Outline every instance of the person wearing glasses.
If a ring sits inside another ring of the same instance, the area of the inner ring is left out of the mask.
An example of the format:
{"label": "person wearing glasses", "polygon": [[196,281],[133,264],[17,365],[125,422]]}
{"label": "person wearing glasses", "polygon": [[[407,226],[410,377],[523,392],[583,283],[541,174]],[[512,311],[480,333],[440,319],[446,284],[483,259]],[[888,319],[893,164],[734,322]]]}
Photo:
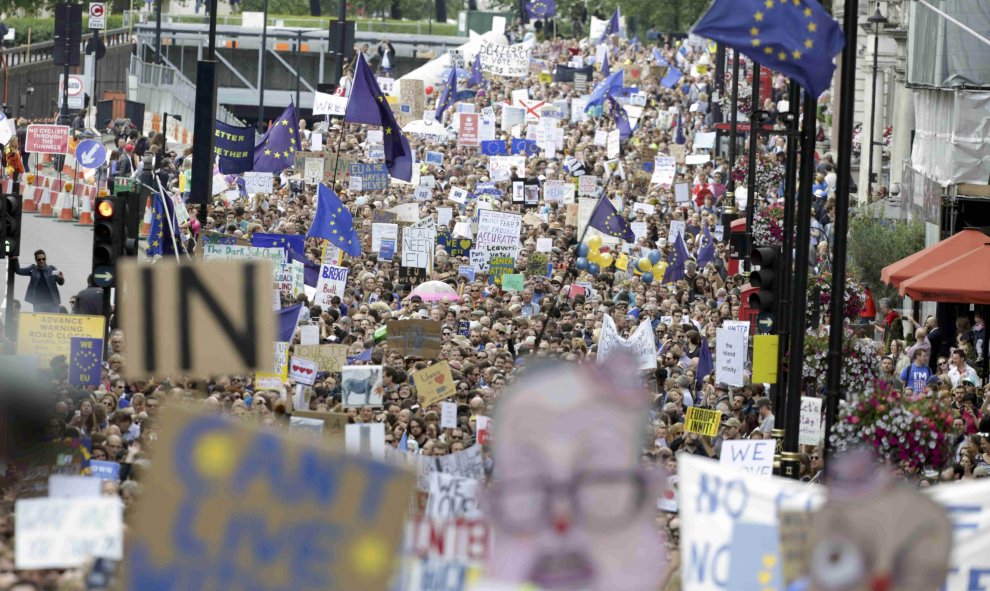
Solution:
{"label": "person wearing glasses", "polygon": [[64,275],[53,266],[47,265],[47,257],[44,250],[38,250],[34,253],[35,263],[26,269],[19,266],[18,257],[10,257],[14,272],[19,275],[30,277],[30,282],[26,293],[25,300],[33,305],[35,313],[57,313],[61,304],[58,286],[65,283]]}

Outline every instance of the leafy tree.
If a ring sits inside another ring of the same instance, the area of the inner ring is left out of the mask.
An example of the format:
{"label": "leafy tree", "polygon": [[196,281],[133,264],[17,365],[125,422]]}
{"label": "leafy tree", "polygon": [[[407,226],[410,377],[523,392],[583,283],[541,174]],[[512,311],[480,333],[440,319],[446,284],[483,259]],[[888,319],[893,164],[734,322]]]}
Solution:
{"label": "leafy tree", "polygon": [[876,299],[883,297],[897,297],[896,290],[882,283],[880,279],[881,270],[886,266],[924,248],[924,224],[918,220],[906,221],[883,218],[878,210],[866,209],[850,220],[850,230],[847,238],[850,270],[861,281],[869,285]]}

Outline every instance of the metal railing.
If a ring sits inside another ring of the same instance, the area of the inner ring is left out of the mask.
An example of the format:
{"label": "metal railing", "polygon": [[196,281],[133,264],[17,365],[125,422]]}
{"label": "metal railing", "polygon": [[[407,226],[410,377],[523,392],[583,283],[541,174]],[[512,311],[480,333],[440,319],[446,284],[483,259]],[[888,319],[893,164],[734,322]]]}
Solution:
{"label": "metal railing", "polygon": [[[54,42],[50,40],[43,42],[18,46],[3,50],[8,68],[12,68],[25,65],[49,62],[53,60]],[[131,44],[130,29],[124,28],[107,31],[104,36],[104,42],[108,48]],[[86,45],[92,35],[84,35],[81,43],[80,52],[84,55]]]}
{"label": "metal railing", "polygon": [[[152,112],[181,115],[184,122],[190,127],[195,119],[196,85],[176,69],[170,66],[148,63],[135,56],[131,56],[130,73],[137,81],[136,96],[129,97],[143,103],[146,109]],[[217,120],[231,125],[244,126],[245,124],[224,107],[217,104]]]}
{"label": "metal railing", "polygon": [[[430,22],[417,21],[375,20],[355,20],[355,32],[380,33],[394,33],[420,35],[440,34],[449,25]],[[328,30],[330,23],[335,22],[337,18],[320,18],[314,17],[284,18],[269,17],[268,24],[270,28],[306,28],[318,30]],[[179,15],[175,16],[163,15],[163,23],[186,24],[208,24],[208,15],[204,12],[199,15]],[[154,23],[153,13],[135,10],[124,12],[124,24]],[[243,14],[232,14],[230,15],[218,15],[216,23],[220,26],[242,26]]]}

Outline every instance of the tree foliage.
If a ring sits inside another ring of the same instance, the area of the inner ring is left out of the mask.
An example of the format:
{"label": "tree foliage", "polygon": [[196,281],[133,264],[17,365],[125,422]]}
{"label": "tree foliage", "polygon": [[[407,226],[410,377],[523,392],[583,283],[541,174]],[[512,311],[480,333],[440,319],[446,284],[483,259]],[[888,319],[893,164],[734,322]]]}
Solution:
{"label": "tree foliage", "polygon": [[865,282],[870,286],[875,298],[888,297],[896,297],[896,290],[881,283],[880,277],[881,271],[884,267],[924,248],[924,224],[918,220],[910,221],[885,219],[876,211],[866,209],[850,220],[850,230],[847,237],[850,271],[861,281]]}

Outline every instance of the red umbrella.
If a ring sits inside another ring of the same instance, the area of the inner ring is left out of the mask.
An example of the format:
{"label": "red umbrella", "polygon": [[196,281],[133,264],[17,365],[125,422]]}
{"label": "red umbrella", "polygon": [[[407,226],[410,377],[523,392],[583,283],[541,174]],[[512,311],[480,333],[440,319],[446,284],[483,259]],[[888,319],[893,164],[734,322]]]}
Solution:
{"label": "red umbrella", "polygon": [[900,283],[899,293],[918,301],[927,301],[978,304],[990,304],[990,239],[984,237],[984,243],[966,253]]}

